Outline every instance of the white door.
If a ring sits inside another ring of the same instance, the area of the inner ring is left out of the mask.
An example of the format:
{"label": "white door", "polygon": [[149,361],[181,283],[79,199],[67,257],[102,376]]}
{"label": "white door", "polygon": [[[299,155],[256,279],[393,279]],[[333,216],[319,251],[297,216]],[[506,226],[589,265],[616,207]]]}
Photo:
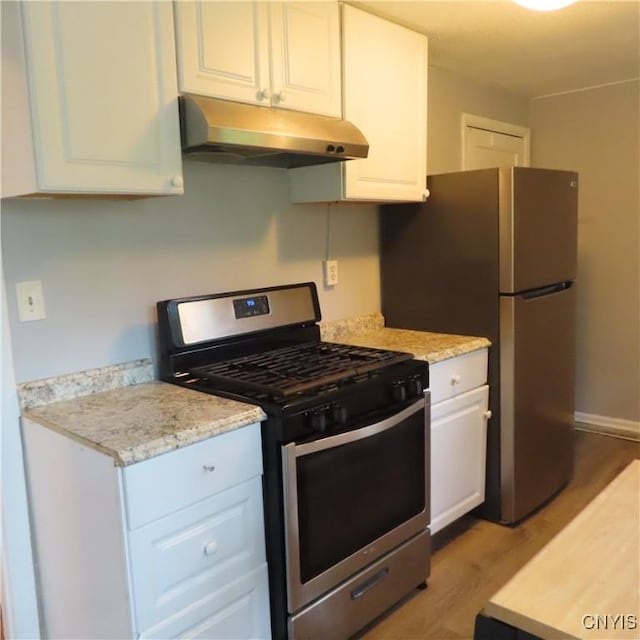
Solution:
{"label": "white door", "polygon": [[468,114],[463,114],[462,123],[462,169],[469,170],[508,166],[529,166],[529,144],[530,132],[528,128],[510,124]]}
{"label": "white door", "polygon": [[268,7],[265,3],[243,2],[231,2],[182,1],[174,3],[175,15],[179,90],[183,93],[190,93],[256,104],[270,104],[269,41]]}
{"label": "white door", "polygon": [[340,117],[342,112],[341,97],[341,68],[339,7],[337,2],[288,2],[270,4],[272,91],[272,102],[273,106]]}
{"label": "white door", "polygon": [[39,186],[44,191],[123,193],[183,193],[182,185],[172,9],[168,2],[25,2],[23,14]]}
{"label": "white door", "polygon": [[431,532],[435,533],[483,502],[485,495],[485,476],[488,392],[488,386],[484,386],[432,405],[431,410]]}
{"label": "white door", "polygon": [[345,4],[343,12],[344,52],[344,117],[360,129],[370,144],[369,153],[367,159],[345,162],[344,198],[352,200],[403,201],[421,201],[426,188],[426,162],[427,38],[423,35]]}
{"label": "white door", "polygon": [[337,2],[306,2],[292,3],[182,1],[175,3],[179,91],[229,100],[317,113],[339,117],[341,113],[341,73],[339,8]]}

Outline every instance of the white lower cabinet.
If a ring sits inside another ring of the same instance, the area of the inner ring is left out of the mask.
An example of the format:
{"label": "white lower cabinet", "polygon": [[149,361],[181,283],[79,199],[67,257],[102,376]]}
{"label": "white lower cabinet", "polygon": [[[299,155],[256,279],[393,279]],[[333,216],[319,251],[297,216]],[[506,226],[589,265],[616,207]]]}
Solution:
{"label": "white lower cabinet", "polygon": [[196,638],[223,639],[270,638],[269,596],[264,534],[260,425],[255,424],[125,467],[113,467],[113,459],[34,422],[24,420],[25,445],[42,616],[42,637],[127,638]]}
{"label": "white lower cabinet", "polygon": [[432,390],[431,423],[431,532],[435,533],[483,502],[485,495],[485,475],[488,410],[487,361],[487,350],[483,349],[430,366],[430,386]]}
{"label": "white lower cabinet", "polygon": [[[262,494],[260,478],[258,477],[136,530],[129,534],[132,579],[137,622],[140,629],[150,628],[213,594],[239,577],[264,566],[266,560],[263,539]],[[151,574],[155,580],[148,580]]]}
{"label": "white lower cabinet", "polygon": [[144,631],[138,637],[151,639],[164,638],[215,639],[234,640],[251,638],[255,639],[270,638],[269,619],[263,614],[265,605],[269,598],[267,569],[265,565],[225,585],[225,587],[214,592],[173,616],[162,620],[159,624]]}

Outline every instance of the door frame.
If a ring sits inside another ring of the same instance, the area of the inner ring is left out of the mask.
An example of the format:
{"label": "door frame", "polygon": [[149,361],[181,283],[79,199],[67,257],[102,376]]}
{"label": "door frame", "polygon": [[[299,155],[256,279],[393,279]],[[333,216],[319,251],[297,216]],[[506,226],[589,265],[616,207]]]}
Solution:
{"label": "door frame", "polygon": [[466,135],[467,127],[471,127],[481,129],[515,137],[522,138],[524,145],[523,163],[521,166],[530,166],[530,143],[531,133],[530,128],[496,120],[473,114],[465,113],[461,113],[461,169],[466,171]]}

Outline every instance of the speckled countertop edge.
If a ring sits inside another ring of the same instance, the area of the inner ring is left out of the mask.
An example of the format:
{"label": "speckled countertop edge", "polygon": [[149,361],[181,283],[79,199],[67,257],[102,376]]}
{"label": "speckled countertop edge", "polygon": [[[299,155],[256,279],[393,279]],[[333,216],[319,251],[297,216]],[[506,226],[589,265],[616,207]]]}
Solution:
{"label": "speckled countertop edge", "polygon": [[146,358],[113,365],[21,383],[17,385],[18,400],[22,410],[29,409],[60,401],[69,400],[93,394],[154,380],[154,369],[150,359]]}
{"label": "speckled countertop edge", "polygon": [[375,313],[344,319],[319,322],[321,338],[323,341],[334,342],[340,342],[341,338],[348,336],[363,334],[379,330],[384,327],[384,318],[381,313]]}
{"label": "speckled countertop edge", "polygon": [[414,358],[426,361],[432,364],[454,357],[480,349],[489,347],[491,343],[487,338],[481,337],[446,334],[383,327],[378,329],[340,336],[335,341],[351,345],[407,352],[412,354]]}
{"label": "speckled countertop edge", "polygon": [[260,407],[160,382],[150,382],[49,404],[23,412],[23,417],[43,425],[112,457],[117,466],[126,466],[262,420],[266,417]]}

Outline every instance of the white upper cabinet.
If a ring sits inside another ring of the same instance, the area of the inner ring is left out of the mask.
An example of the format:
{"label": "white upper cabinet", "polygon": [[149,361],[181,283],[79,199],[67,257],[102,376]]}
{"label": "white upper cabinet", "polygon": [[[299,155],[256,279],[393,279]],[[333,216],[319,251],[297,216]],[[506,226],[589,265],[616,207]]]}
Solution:
{"label": "white upper cabinet", "polygon": [[176,24],[179,89],[183,92],[267,106],[291,109],[339,117],[341,113],[341,83],[339,6],[334,2],[213,2],[205,1],[179,1],[174,4]]}
{"label": "white upper cabinet", "polygon": [[368,158],[336,164],[300,168],[289,171],[292,202],[305,202],[345,200],[390,202],[424,200],[426,191],[427,99],[427,38],[423,35],[345,4],[343,11],[343,116],[362,131],[370,146]]}
{"label": "white upper cabinet", "polygon": [[162,2],[87,2],[2,2],[2,105],[3,197],[38,193],[93,194],[178,194],[183,192],[182,182],[172,6]]}

